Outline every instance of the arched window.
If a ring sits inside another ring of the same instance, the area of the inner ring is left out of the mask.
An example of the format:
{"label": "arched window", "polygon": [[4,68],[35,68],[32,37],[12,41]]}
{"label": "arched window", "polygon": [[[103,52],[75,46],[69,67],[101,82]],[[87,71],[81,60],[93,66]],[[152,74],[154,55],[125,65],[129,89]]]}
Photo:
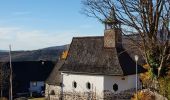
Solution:
{"label": "arched window", "polygon": [[118,90],[118,85],[115,83],[113,86],[113,90],[116,91]]}
{"label": "arched window", "polygon": [[72,85],[74,89],[75,88],[77,87],[77,82],[73,81]]}
{"label": "arched window", "polygon": [[87,81],[86,86],[87,89],[91,89],[91,85],[89,81],[88,83]]}

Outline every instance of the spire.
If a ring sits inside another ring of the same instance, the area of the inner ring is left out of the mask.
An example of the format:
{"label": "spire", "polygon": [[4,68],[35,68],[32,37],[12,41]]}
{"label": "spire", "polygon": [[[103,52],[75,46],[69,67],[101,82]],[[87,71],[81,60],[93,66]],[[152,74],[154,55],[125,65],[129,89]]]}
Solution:
{"label": "spire", "polygon": [[105,19],[107,20],[104,21],[105,25],[105,29],[111,29],[116,28],[120,28],[120,22],[116,17],[115,8],[113,7],[112,6],[109,17]]}

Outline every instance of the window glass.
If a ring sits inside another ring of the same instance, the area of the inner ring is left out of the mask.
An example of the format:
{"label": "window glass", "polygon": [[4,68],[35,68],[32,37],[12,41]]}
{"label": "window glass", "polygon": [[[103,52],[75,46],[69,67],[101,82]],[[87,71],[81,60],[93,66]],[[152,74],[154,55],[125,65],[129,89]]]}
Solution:
{"label": "window glass", "polygon": [[115,83],[113,86],[113,90],[116,91],[118,90],[118,85]]}
{"label": "window glass", "polygon": [[91,89],[91,85],[90,82],[87,82],[86,85],[87,89]]}
{"label": "window glass", "polygon": [[75,88],[77,87],[77,83],[74,81],[72,84],[74,89]]}
{"label": "window glass", "polygon": [[37,82],[32,82],[33,87],[34,86],[37,86]]}

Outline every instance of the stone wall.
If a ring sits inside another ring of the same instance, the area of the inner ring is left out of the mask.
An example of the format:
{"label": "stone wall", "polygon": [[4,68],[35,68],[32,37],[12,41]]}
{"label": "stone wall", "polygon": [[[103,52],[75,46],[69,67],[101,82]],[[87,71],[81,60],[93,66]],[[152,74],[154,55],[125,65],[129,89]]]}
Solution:
{"label": "stone wall", "polygon": [[[49,99],[49,98],[55,98],[59,96],[61,91],[61,90],[60,86],[52,85],[50,85],[46,84],[45,95],[45,97]],[[51,100],[52,99],[50,99],[50,100]]]}
{"label": "stone wall", "polygon": [[94,93],[90,92],[79,93],[77,92],[66,92],[68,93],[64,93],[63,96],[64,100],[100,100],[100,98],[98,98],[96,94],[93,92]]}
{"label": "stone wall", "polygon": [[59,93],[60,94],[53,95],[49,95],[48,100],[60,100],[60,98],[63,98],[65,100],[130,100],[130,99],[133,95],[135,91],[135,89],[131,89],[129,90],[123,91],[119,93],[116,94],[116,93],[111,92],[107,90],[104,91],[104,98],[100,98],[102,97],[98,95],[94,92],[63,92],[63,95]]}
{"label": "stone wall", "polygon": [[115,93],[105,90],[104,93],[104,100],[130,100],[133,95],[134,95],[135,91],[135,89],[131,89],[123,91],[122,91],[119,93]]}

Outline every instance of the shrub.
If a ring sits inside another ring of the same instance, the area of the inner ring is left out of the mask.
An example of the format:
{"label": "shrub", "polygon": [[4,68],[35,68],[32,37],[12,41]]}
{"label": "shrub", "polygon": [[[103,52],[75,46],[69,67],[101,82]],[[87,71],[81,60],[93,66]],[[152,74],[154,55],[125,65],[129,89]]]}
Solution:
{"label": "shrub", "polygon": [[[155,98],[154,94],[150,93],[152,92],[146,91],[139,91],[139,93],[138,91],[136,95],[136,92],[133,97],[130,99],[133,100],[155,100]],[[137,98],[138,96],[138,99]]]}

